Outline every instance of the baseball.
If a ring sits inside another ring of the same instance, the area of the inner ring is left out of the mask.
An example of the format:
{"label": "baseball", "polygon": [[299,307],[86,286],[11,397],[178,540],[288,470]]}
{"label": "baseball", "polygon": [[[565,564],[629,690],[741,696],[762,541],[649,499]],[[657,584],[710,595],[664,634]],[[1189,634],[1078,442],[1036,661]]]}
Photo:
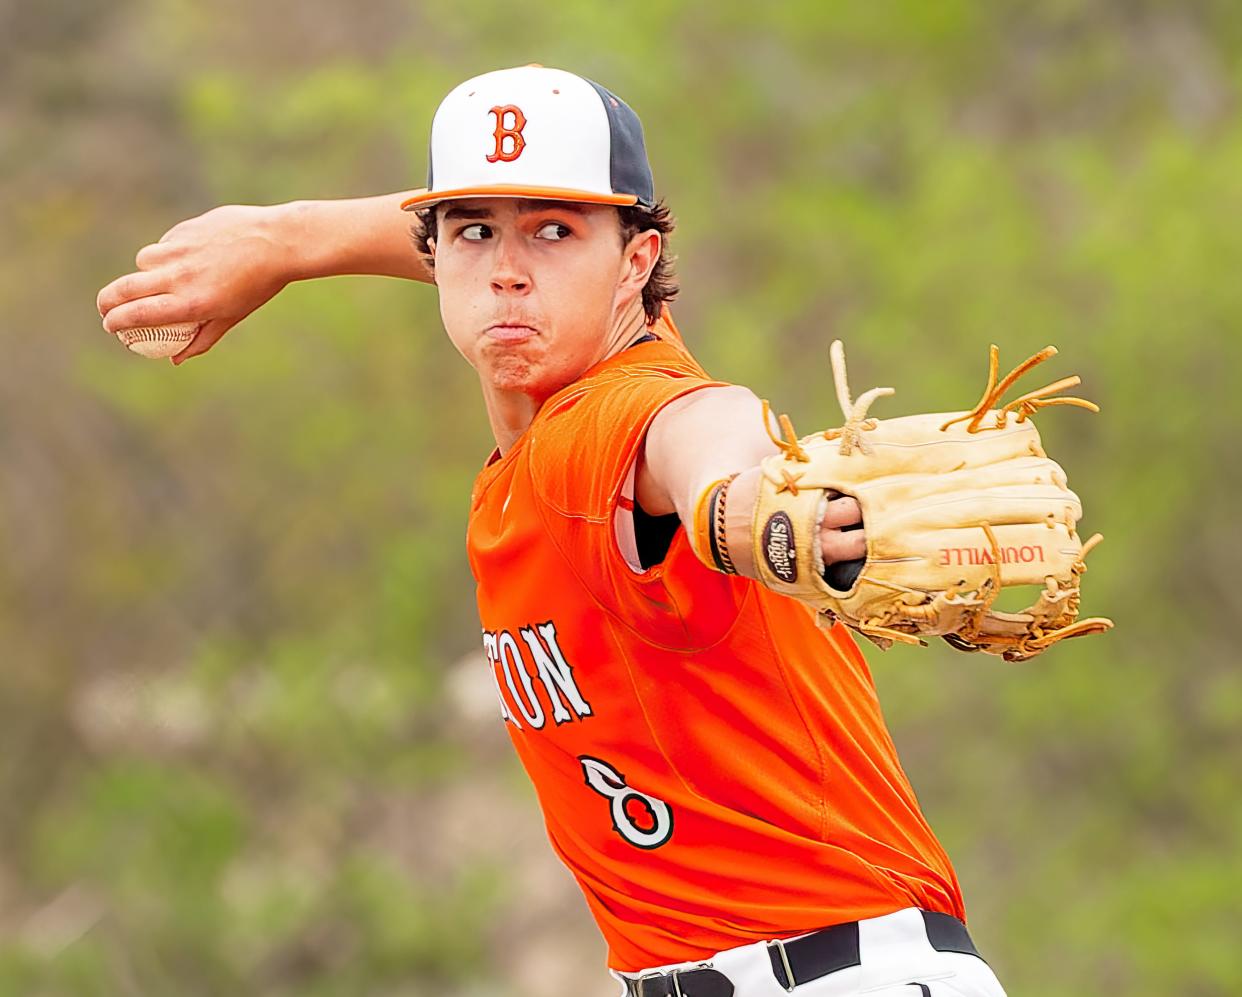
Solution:
{"label": "baseball", "polygon": [[193,339],[201,327],[201,323],[194,322],[147,327],[141,327],[118,330],[116,336],[129,350],[146,358],[155,359],[170,357],[182,351]]}

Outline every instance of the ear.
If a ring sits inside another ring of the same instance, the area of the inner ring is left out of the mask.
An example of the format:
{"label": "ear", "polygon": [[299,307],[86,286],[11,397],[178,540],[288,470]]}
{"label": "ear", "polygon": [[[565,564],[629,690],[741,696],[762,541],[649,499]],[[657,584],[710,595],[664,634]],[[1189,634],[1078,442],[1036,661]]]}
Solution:
{"label": "ear", "polygon": [[640,295],[660,258],[662,247],[662,236],[656,229],[650,229],[635,234],[623,248],[621,269],[618,290],[623,293],[629,292]]}
{"label": "ear", "polygon": [[424,257],[426,260],[426,268],[430,276],[430,282],[434,284],[437,283],[436,278],[435,258],[436,250],[436,240],[433,238],[428,238],[427,242],[428,248],[428,254]]}

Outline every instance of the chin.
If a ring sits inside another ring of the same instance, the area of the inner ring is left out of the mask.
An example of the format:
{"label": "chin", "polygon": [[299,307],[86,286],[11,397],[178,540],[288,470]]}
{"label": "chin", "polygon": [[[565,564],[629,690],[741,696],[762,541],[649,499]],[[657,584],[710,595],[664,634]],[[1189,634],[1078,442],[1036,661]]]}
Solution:
{"label": "chin", "polygon": [[519,393],[541,398],[547,397],[564,385],[556,376],[556,372],[550,371],[520,355],[510,354],[505,356],[493,358],[487,368],[487,377],[493,387],[501,391]]}
{"label": "chin", "polygon": [[496,365],[488,371],[488,379],[493,387],[501,391],[526,393],[533,380],[529,366],[519,362],[505,362]]}

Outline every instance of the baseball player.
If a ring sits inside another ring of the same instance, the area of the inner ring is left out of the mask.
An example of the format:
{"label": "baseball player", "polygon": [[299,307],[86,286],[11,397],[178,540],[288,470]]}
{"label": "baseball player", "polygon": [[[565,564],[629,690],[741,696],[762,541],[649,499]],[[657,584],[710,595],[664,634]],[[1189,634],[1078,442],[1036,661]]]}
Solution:
{"label": "baseball player", "polygon": [[[866,663],[845,627],[820,628],[804,603],[765,584],[759,561],[783,576],[793,563],[780,528],[755,538],[753,511],[765,480],[759,465],[782,446],[762,404],[748,389],[711,379],[688,352],[666,306],[675,291],[665,242],[672,223],[655,195],[638,117],[618,96],[564,70],[529,66],[488,73],[458,85],[440,104],[431,130],[429,186],[414,192],[348,201],[220,209],[180,224],[137,256],[138,270],[105,286],[98,299],[107,329],[200,320],[199,336],[174,362],[205,352],[234,324],[296,278],[349,273],[388,274],[435,282],[446,332],[478,377],[496,444],[473,485],[467,542],[486,656],[500,716],[536,789],[552,847],[574,875],[608,945],[608,968],[623,994],[641,997],[834,997],[838,995],[996,997],[1004,992],[967,932],[959,883],[898,762]],[[814,543],[826,577],[848,589],[867,551],[859,502],[827,493]],[[418,252],[411,251],[406,231],[412,219]]]}

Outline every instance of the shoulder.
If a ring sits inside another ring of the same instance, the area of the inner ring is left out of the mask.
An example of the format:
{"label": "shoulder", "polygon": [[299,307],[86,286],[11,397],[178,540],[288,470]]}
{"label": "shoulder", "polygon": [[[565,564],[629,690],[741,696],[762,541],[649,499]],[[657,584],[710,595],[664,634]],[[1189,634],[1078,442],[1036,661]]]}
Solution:
{"label": "shoulder", "polygon": [[538,436],[546,438],[551,430],[558,430],[581,421],[588,423],[607,413],[605,421],[618,428],[626,418],[642,416],[652,403],[659,404],[699,385],[716,384],[684,347],[660,341],[651,341],[634,346],[602,363],[549,399],[532,426]]}
{"label": "shoulder", "polygon": [[530,464],[537,488],[544,500],[561,512],[603,517],[611,507],[654,416],[670,403],[702,388],[722,384],[712,380],[684,348],[659,341],[637,345],[591,372],[549,400],[531,427]]}

